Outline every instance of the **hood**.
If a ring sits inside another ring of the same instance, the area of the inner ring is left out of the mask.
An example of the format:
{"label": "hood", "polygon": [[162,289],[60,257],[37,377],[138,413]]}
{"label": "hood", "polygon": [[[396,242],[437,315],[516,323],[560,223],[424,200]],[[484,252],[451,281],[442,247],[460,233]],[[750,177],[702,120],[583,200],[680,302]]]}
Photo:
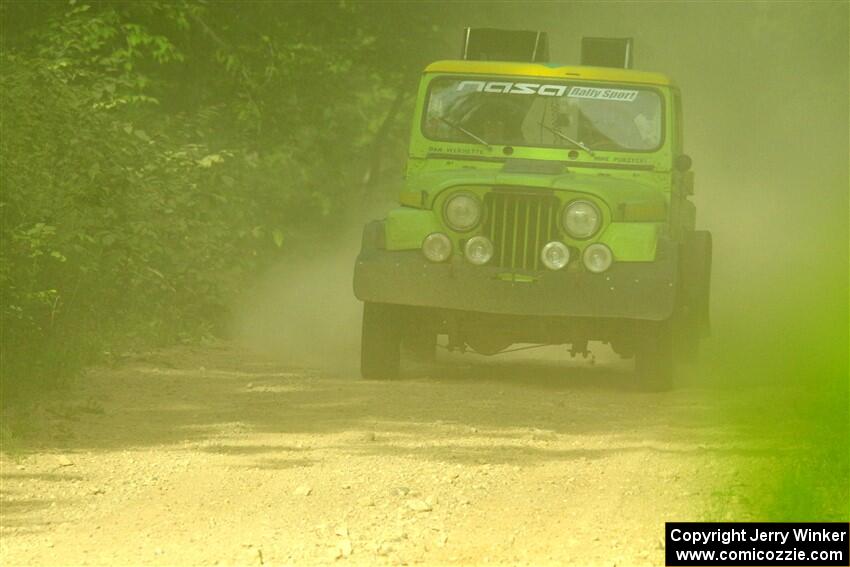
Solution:
{"label": "hood", "polygon": [[[665,184],[658,173],[627,171],[603,171],[574,168],[570,170],[555,161],[537,168],[544,171],[533,171],[535,167],[520,168],[510,167],[499,169],[455,169],[424,172],[408,180],[402,194],[402,203],[430,209],[436,197],[443,191],[455,186],[468,185],[532,187],[593,195],[607,203],[615,219],[622,216],[624,211],[632,208],[644,210],[666,210],[669,194],[664,188],[669,185]],[[559,172],[555,173],[552,164],[556,164]]]}

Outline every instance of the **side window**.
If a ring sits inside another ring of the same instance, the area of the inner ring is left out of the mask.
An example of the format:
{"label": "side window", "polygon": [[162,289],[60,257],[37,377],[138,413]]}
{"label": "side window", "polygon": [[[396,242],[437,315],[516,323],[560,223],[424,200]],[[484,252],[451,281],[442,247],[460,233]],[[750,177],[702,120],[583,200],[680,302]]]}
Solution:
{"label": "side window", "polygon": [[681,98],[680,91],[677,89],[673,91],[674,130],[674,143],[673,148],[676,155],[680,154],[684,152],[684,140],[683,117],[682,101]]}

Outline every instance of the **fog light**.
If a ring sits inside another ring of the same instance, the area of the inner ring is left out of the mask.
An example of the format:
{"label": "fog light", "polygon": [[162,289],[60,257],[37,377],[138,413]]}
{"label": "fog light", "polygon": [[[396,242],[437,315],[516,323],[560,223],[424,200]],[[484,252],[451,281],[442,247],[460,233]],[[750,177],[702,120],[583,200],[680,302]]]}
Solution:
{"label": "fog light", "polygon": [[484,236],[476,236],[471,238],[466,242],[465,249],[465,255],[468,261],[475,265],[483,265],[489,262],[493,256],[494,250],[492,242]]}
{"label": "fog light", "polygon": [[551,270],[560,270],[568,264],[570,257],[570,252],[568,247],[561,242],[557,241],[546,243],[541,252],[541,260],[546,267]]}
{"label": "fog light", "polygon": [[444,233],[432,233],[423,240],[422,249],[423,253],[427,259],[433,262],[443,262],[450,256],[452,249],[452,245],[450,239]]}
{"label": "fog light", "polygon": [[613,261],[613,255],[611,251],[606,245],[600,243],[596,243],[587,247],[583,254],[583,259],[585,267],[590,271],[594,273],[600,273],[606,271],[611,265]]}

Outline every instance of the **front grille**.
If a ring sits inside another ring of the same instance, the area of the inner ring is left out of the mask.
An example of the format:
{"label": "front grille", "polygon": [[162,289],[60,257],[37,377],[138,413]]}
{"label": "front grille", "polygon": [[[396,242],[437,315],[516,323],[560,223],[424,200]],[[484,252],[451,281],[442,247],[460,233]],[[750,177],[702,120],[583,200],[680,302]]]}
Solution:
{"label": "front grille", "polygon": [[524,191],[520,189],[502,190],[497,189],[485,195],[484,201],[485,209],[484,234],[490,238],[495,248],[492,264],[501,267],[519,270],[540,270],[540,251],[545,244],[556,237],[556,221],[559,201],[554,195],[547,193]]}

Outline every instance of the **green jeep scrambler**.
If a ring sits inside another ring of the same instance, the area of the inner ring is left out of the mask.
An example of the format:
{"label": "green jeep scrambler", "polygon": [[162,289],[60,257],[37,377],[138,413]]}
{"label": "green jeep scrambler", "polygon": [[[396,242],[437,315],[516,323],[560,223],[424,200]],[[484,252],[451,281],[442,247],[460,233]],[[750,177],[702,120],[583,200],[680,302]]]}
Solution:
{"label": "green jeep scrambler", "polygon": [[[364,378],[389,379],[398,375],[402,345],[425,357],[434,355],[438,335],[447,335],[449,349],[495,355],[516,343],[569,344],[572,354],[586,355],[589,340],[606,341],[621,357],[634,357],[640,384],[649,389],[671,388],[675,361],[693,359],[708,328],[711,239],[709,232],[696,231],[691,160],[683,151],[681,92],[666,75],[630,70],[631,40],[585,39],[582,66],[561,66],[545,62],[545,34],[467,29],[463,60],[438,61],[426,67],[419,90],[410,144],[407,173],[398,208],[366,225],[354,274],[354,293],[363,303],[361,370]],[[520,43],[527,37],[531,46],[523,56],[503,47]],[[624,63],[612,63],[619,50]]]}

